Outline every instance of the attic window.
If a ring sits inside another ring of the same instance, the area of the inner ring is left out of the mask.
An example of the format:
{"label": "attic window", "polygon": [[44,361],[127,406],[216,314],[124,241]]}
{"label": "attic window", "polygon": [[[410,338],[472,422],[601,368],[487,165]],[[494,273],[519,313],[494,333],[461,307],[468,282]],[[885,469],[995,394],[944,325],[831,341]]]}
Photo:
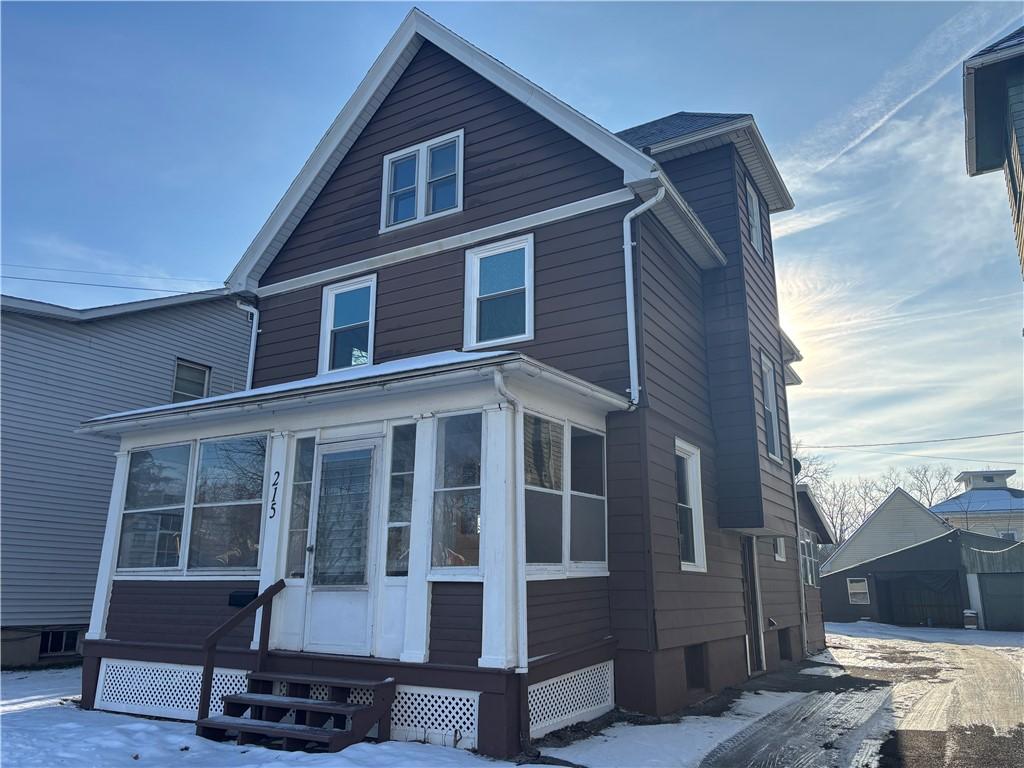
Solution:
{"label": "attic window", "polygon": [[460,130],[384,156],[380,231],[384,232],[440,216],[460,211],[462,206],[463,148],[463,131]]}
{"label": "attic window", "polygon": [[761,222],[760,201],[756,190],[749,179],[746,182],[747,208],[747,214],[750,238],[753,248],[762,259],[765,258],[762,227]]}
{"label": "attic window", "polygon": [[983,479],[984,482],[989,483],[994,483],[994,476],[992,475],[983,475],[982,479]]}

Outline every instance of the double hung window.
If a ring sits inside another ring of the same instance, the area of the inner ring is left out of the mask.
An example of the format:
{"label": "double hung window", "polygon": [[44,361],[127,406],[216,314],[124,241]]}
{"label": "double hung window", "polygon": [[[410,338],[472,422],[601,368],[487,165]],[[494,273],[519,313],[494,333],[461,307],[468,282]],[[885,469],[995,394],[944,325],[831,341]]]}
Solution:
{"label": "double hung window", "polygon": [[764,415],[767,451],[769,455],[777,459],[781,459],[781,450],[779,422],[778,399],[776,385],[776,368],[772,360],[762,352],[761,359],[762,396],[764,401]]}
{"label": "double hung window", "polygon": [[818,535],[801,526],[800,531],[800,547],[801,571],[804,585],[815,587],[819,587]]}
{"label": "double hung window", "polygon": [[868,584],[866,578],[847,578],[848,598],[850,604],[861,605],[870,604],[870,598]]}
{"label": "double hung window", "polygon": [[384,159],[383,174],[383,193],[380,231],[382,232],[462,210],[462,182],[463,132],[460,130],[387,155]]}
{"label": "double hung window", "polygon": [[762,227],[759,195],[749,179],[746,179],[747,213],[749,232],[752,245],[757,254],[765,259],[764,246],[764,241]]}
{"label": "double hung window", "polygon": [[375,311],[376,275],[366,277],[326,287],[323,293],[319,363],[319,372],[349,368],[373,363],[374,321]]}
{"label": "double hung window", "polygon": [[700,470],[700,449],[677,438],[675,456],[676,505],[679,557],[681,570],[706,572],[706,554],[704,542],[704,532]]}
{"label": "double hung window", "polygon": [[464,326],[464,349],[473,349],[532,339],[534,329],[533,306],[533,235],[519,237],[466,251]]}
{"label": "double hung window", "polygon": [[206,397],[208,395],[210,372],[210,367],[188,362],[178,359],[176,363],[174,380],[172,388],[172,403],[182,402]]}

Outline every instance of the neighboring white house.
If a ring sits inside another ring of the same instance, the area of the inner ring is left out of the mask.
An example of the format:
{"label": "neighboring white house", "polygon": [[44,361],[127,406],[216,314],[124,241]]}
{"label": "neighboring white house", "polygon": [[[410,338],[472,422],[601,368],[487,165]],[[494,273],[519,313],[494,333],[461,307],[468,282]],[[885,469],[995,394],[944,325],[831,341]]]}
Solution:
{"label": "neighboring white house", "polygon": [[1021,541],[1024,533],[1024,490],[1008,487],[1008,478],[1015,474],[1015,470],[981,470],[960,472],[955,481],[963,483],[964,492],[932,507],[931,511],[952,526],[978,533],[1014,541]]}
{"label": "neighboring white house", "polygon": [[897,487],[860,526],[822,565],[820,571],[823,575],[915,545],[940,535],[952,528],[901,488]]}

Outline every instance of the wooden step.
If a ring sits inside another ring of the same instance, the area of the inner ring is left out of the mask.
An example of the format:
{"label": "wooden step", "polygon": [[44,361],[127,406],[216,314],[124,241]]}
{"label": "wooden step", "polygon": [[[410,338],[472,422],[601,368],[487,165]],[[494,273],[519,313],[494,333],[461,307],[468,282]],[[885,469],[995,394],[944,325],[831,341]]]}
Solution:
{"label": "wooden step", "polygon": [[222,715],[202,719],[197,722],[197,729],[201,734],[203,729],[213,729],[225,732],[236,732],[240,734],[257,734],[270,737],[294,740],[298,742],[313,742],[330,745],[340,737],[344,738],[346,734],[338,730],[291,724],[261,721],[243,717],[234,717]]}
{"label": "wooden step", "polygon": [[247,675],[249,680],[264,681],[273,681],[307,685],[322,685],[330,687],[375,689],[393,685],[395,680],[391,677],[383,679],[339,678],[324,677],[316,675],[309,675],[269,672],[251,672]]}
{"label": "wooden step", "polygon": [[357,712],[367,709],[365,705],[304,698],[255,693],[241,693],[223,696],[224,704],[236,704],[320,712],[350,716]]}

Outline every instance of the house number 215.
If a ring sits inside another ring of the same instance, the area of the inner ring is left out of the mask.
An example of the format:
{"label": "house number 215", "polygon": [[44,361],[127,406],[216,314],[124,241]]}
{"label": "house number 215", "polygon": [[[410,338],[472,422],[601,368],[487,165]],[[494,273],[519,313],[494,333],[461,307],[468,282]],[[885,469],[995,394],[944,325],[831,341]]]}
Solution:
{"label": "house number 215", "polygon": [[273,475],[271,500],[269,505],[270,509],[269,519],[273,519],[277,512],[277,498],[280,475],[280,471],[274,471]]}

